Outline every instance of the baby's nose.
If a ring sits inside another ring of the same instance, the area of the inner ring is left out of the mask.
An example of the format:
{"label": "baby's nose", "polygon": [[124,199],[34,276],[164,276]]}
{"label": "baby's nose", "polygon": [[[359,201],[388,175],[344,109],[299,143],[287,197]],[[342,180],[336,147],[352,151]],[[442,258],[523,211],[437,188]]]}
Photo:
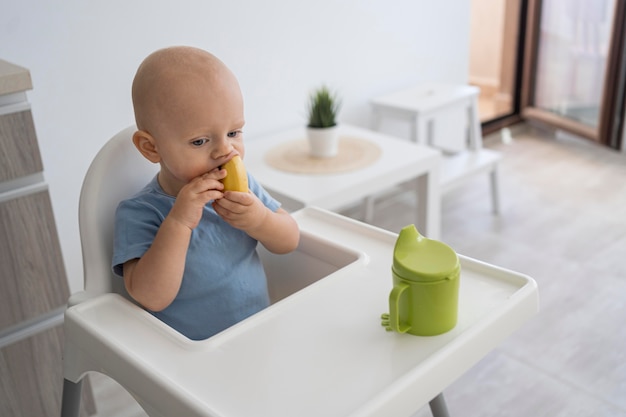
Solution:
{"label": "baby's nose", "polygon": [[225,140],[220,140],[215,146],[212,153],[212,158],[216,159],[227,156],[228,155],[232,152],[233,148],[232,144],[229,141]]}

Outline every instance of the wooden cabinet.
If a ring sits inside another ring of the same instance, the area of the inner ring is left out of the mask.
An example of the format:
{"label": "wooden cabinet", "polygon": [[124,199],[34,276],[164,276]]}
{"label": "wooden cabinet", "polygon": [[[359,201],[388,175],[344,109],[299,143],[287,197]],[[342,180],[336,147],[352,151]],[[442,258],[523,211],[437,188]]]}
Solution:
{"label": "wooden cabinet", "polygon": [[36,317],[63,306],[67,303],[69,292],[60,250],[49,197],[45,190],[13,199],[0,203],[0,233],[2,237],[0,253],[0,264],[2,268],[0,284],[0,328],[4,329]]}
{"label": "wooden cabinet", "polygon": [[[69,296],[69,289],[47,185],[44,180],[43,169],[32,113],[24,90],[31,88],[29,71],[0,59],[0,266],[0,376],[0,415],[20,417],[60,415],[60,410],[63,378],[62,371],[63,333],[62,323],[63,311]],[[94,414],[94,404],[89,383],[83,385],[83,416]]]}
{"label": "wooden cabinet", "polygon": [[26,110],[2,115],[0,117],[0,155],[2,155],[2,163],[0,166],[0,181],[4,181],[11,180],[37,173],[42,172],[43,168],[36,136],[31,110]]}

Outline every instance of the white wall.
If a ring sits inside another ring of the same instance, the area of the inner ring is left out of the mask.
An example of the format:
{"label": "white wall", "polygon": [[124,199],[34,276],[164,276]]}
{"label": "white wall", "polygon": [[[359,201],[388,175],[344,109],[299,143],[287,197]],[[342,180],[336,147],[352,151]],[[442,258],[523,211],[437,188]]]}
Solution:
{"label": "white wall", "polygon": [[82,267],[77,218],[78,197],[83,177],[95,153],[110,136],[133,122],[129,91],[133,75],[140,61],[153,50],[173,44],[187,44],[204,48],[218,55],[238,76],[246,99],[247,141],[259,135],[304,123],[305,100],[310,89],[324,81],[343,95],[344,107],[339,120],[363,126],[369,123],[368,98],[424,80],[467,82],[470,3],[465,0],[319,0],[306,2],[289,0],[176,0],[65,0],[61,2],[38,0],[2,1],[0,17],[0,58],[30,68],[35,88],[27,94],[32,106],[71,290],[82,290]]}

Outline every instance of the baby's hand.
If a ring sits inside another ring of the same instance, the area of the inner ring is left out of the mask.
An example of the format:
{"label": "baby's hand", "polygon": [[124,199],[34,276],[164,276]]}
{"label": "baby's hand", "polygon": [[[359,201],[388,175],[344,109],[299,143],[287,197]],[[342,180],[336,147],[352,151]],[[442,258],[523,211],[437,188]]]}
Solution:
{"label": "baby's hand", "polygon": [[212,203],[215,210],[227,223],[236,228],[248,232],[258,227],[262,224],[267,213],[267,209],[263,203],[258,199],[256,195],[250,192],[246,193],[242,192],[228,191],[223,194],[223,198],[217,199]]}
{"label": "baby's hand", "polygon": [[204,207],[211,200],[221,199],[224,195],[222,191],[224,186],[220,181],[226,176],[226,171],[217,168],[211,171],[193,179],[189,183],[182,187],[177,196],[174,205],[169,213],[168,217],[173,219],[185,225],[191,229],[195,229],[200,221]]}

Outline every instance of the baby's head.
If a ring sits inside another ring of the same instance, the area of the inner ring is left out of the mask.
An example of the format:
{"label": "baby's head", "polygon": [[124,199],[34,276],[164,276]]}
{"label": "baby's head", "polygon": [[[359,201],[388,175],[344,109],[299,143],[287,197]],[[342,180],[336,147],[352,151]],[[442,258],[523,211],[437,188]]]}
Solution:
{"label": "baby's head", "polygon": [[158,50],[147,57],[138,68],[132,87],[132,97],[138,131],[133,135],[133,141],[140,152],[150,161],[162,165],[159,177],[162,186],[169,185],[169,192],[175,195],[180,187],[194,178],[208,172],[225,163],[236,154],[244,155],[243,136],[242,131],[244,123],[243,99],[236,77],[218,58],[201,49],[180,46]]}
{"label": "baby's head", "polygon": [[[196,48],[184,46],[176,46],[158,50],[147,57],[138,68],[132,87],[132,97],[136,123],[139,130],[144,130],[155,136],[179,134],[181,125],[188,125],[190,114],[199,111],[209,112],[209,106],[214,104],[218,107],[229,105],[231,112],[240,112],[241,114],[229,116],[243,118],[243,102],[241,92],[236,78],[223,62],[209,52]],[[206,116],[215,119],[219,114],[210,114]]]}

